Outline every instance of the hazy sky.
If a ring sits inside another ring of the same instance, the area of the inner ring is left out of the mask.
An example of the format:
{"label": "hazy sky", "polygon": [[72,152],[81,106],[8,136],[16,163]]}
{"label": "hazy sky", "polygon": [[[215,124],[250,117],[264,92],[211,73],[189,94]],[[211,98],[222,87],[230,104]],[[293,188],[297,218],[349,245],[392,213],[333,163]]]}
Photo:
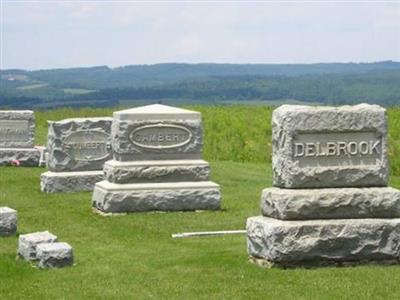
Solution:
{"label": "hazy sky", "polygon": [[343,62],[366,62],[388,60],[400,61],[400,1],[293,1],[289,2],[207,1],[36,1],[0,0],[1,4],[1,69],[14,68],[35,69],[101,65],[116,66],[131,64],[149,64],[165,62],[280,63]]}

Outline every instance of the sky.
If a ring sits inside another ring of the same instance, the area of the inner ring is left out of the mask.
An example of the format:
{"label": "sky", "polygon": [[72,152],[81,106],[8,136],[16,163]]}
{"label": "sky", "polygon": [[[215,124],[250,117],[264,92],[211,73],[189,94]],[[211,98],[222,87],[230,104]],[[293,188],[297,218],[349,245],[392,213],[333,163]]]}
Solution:
{"label": "sky", "polygon": [[251,1],[82,1],[43,1],[1,0],[0,25],[0,69],[16,68],[29,70],[106,65],[113,67],[136,64],[150,64],[172,62],[200,63],[204,62],[227,63],[305,63],[328,62],[370,62],[388,60],[400,61],[400,1]]}

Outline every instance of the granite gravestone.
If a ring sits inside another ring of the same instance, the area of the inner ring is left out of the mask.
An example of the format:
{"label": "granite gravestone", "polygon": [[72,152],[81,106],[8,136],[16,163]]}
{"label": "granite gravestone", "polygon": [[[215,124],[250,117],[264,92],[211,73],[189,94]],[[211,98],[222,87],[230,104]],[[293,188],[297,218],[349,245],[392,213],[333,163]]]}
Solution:
{"label": "granite gravestone", "polygon": [[387,133],[387,119],[385,109],[376,105],[361,104],[356,106],[332,107],[315,107],[284,105],[274,111],[272,120],[273,132],[273,180],[275,187],[265,189],[262,194],[261,201],[262,216],[252,217],[247,220],[247,237],[248,253],[253,260],[264,265],[281,267],[334,264],[353,264],[372,261],[398,262],[400,254],[400,191],[388,186]]}
{"label": "granite gravestone", "polygon": [[45,192],[61,192],[92,191],[95,183],[103,180],[104,176],[102,169],[104,162],[110,159],[112,154],[111,147],[111,128],[112,118],[78,118],[74,119],[68,119],[57,122],[49,121],[47,149],[48,153],[47,160],[47,164],[49,171],[41,174],[41,190]]}
{"label": "granite gravestone", "polygon": [[8,165],[15,163],[21,166],[38,166],[40,158],[40,150],[34,147],[35,119],[33,111],[0,111],[0,165]]}
{"label": "granite gravestone", "polygon": [[215,210],[220,209],[221,196],[219,185],[209,181],[210,169],[209,164],[201,159],[202,143],[202,134],[201,113],[157,104],[115,112],[112,127],[113,159],[105,163],[104,170],[106,179],[96,184],[93,195],[93,207],[100,212],[109,213],[115,213],[149,211],[155,210],[168,211],[203,210]]}

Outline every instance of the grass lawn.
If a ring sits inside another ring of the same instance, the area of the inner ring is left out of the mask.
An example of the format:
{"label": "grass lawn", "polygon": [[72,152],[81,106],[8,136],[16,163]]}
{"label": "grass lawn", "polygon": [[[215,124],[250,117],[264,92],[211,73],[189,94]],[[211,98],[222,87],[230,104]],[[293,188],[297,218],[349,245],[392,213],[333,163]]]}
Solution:
{"label": "grass lawn", "polygon": [[[48,230],[74,247],[76,264],[72,267],[54,270],[40,270],[21,260],[16,260],[17,237],[0,238],[0,299],[76,299],[97,298],[160,299],[400,299],[400,266],[363,266],[343,268],[273,270],[261,269],[247,261],[245,236],[205,237],[182,239],[171,239],[170,234],[189,231],[243,229],[247,217],[259,214],[259,201],[261,188],[271,186],[271,173],[269,164],[214,162],[212,166],[214,181],[221,184],[223,195],[223,210],[218,212],[154,213],[142,213],[111,217],[102,217],[91,212],[91,193],[59,194],[42,194],[39,190],[39,176],[44,169],[3,167],[0,171],[0,206],[5,205],[17,209],[19,218],[19,233]],[[400,177],[392,177],[392,184],[400,189]]]}

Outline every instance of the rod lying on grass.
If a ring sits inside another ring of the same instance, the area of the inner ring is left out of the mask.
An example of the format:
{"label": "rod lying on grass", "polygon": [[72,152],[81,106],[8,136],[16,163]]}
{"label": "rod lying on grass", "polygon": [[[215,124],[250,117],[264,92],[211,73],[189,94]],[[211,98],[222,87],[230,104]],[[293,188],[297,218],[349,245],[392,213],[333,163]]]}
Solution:
{"label": "rod lying on grass", "polygon": [[196,232],[192,232],[173,234],[170,236],[173,238],[183,238],[187,237],[204,236],[214,236],[219,235],[238,234],[245,234],[246,232],[246,230],[230,230],[226,231],[216,231]]}

